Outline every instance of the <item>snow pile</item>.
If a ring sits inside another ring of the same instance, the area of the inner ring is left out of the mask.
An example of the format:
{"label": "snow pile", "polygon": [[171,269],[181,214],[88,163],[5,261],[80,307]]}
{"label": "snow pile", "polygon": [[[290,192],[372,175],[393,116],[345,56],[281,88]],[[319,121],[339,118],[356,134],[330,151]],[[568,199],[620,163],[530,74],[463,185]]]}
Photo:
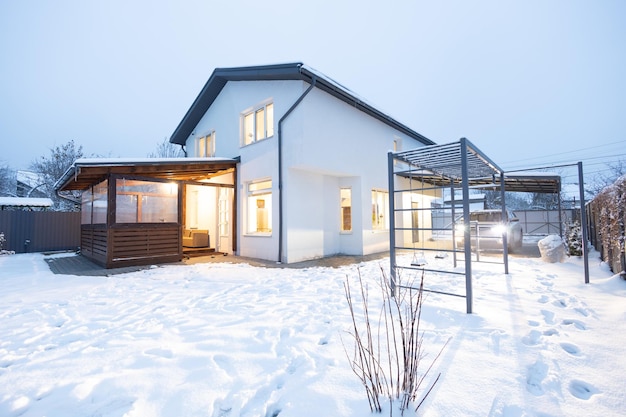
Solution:
{"label": "snow pile", "polygon": [[[339,268],[278,269],[253,267],[245,264],[213,263],[189,265],[172,265],[109,277],[52,275],[41,254],[21,254],[0,258],[0,416],[96,417],[249,416],[371,416],[363,387],[351,370],[344,350],[353,351],[346,333],[352,324],[342,288],[346,278],[353,280],[361,273],[373,306],[381,299],[377,281],[390,264],[388,259]],[[422,416],[620,416],[626,406],[622,383],[626,370],[623,354],[626,343],[626,323],[623,306],[626,300],[626,283],[592,260],[590,285],[583,284],[582,260],[572,257],[561,263],[547,264],[537,259],[513,258],[510,263],[510,275],[503,274],[503,265],[473,263],[474,315],[465,314],[465,299],[434,293],[427,294],[422,313],[423,346],[429,359],[450,339],[430,375],[442,375],[419,411]],[[426,272],[424,285],[462,294],[465,284]],[[431,257],[428,265],[452,260]]]}
{"label": "snow pile", "polygon": [[562,240],[560,236],[556,235],[550,235],[538,241],[538,245],[541,255],[541,259],[545,262],[553,263],[562,262],[567,258],[565,247]]}

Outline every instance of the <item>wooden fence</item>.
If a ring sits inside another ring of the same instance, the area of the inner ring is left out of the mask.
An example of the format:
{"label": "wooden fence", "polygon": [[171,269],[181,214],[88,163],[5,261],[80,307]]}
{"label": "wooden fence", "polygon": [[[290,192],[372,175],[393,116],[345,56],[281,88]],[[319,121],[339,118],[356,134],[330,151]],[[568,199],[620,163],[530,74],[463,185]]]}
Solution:
{"label": "wooden fence", "polygon": [[4,234],[5,241],[1,249],[12,251],[17,253],[68,250],[77,250],[80,245],[80,227],[81,221],[80,212],[25,211],[14,210],[16,211],[0,211],[0,233]]}

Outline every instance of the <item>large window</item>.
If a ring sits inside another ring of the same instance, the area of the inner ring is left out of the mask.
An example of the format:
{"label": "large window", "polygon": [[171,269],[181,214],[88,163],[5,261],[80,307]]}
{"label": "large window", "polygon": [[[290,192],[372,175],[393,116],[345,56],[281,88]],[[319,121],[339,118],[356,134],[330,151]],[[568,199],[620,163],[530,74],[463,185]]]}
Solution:
{"label": "large window", "polygon": [[116,180],[116,223],[174,223],[178,222],[178,184],[172,183],[159,182],[136,180],[122,178]]}
{"label": "large window", "polygon": [[271,233],[272,229],[272,195],[271,191],[272,183],[271,179],[249,183],[247,187],[247,232],[253,234],[257,233],[266,234]]}
{"label": "large window", "polygon": [[271,102],[242,115],[242,121],[243,145],[248,145],[263,139],[268,138],[274,135],[274,116],[273,105]]}
{"label": "large window", "polygon": [[84,191],[83,192],[81,198],[82,202],[81,207],[81,224],[106,224],[106,217],[108,201],[107,193],[108,187],[108,181],[106,180]]}
{"label": "large window", "polygon": [[93,196],[92,187],[82,192],[81,199],[81,224],[91,224],[92,220],[92,216]]}
{"label": "large window", "polygon": [[196,143],[196,153],[195,153],[197,157],[213,157],[215,153],[215,133],[214,131],[204,136],[197,138]]}
{"label": "large window", "polygon": [[351,188],[341,188],[340,190],[341,226],[340,230],[343,232],[348,232],[352,231],[352,211],[351,192]]}
{"label": "large window", "polygon": [[108,181],[106,180],[93,187],[93,224],[107,224],[108,191]]}
{"label": "large window", "polygon": [[388,191],[372,190],[372,228],[375,230],[384,230],[388,229],[389,225],[388,213],[389,199]]}

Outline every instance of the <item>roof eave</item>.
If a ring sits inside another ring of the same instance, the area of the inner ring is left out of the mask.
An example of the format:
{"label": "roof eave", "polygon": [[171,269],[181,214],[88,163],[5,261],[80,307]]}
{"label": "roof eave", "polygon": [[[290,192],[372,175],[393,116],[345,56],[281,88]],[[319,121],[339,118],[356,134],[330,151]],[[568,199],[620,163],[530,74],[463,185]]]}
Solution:
{"label": "roof eave", "polygon": [[382,112],[359,98],[344,87],[312,70],[301,63],[291,63],[273,65],[229,68],[216,68],[207,82],[171,136],[170,142],[175,144],[184,145],[196,126],[222,90],[228,81],[281,80],[301,80],[311,84],[313,79],[316,78],[316,87],[353,106],[399,131],[417,140],[425,145],[434,145],[434,142]]}

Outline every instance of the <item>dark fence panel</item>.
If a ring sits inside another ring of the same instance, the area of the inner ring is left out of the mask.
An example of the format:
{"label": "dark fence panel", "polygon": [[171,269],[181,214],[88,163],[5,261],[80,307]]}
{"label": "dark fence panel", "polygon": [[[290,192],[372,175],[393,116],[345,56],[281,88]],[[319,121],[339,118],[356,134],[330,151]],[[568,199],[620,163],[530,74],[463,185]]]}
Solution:
{"label": "dark fence panel", "polygon": [[80,212],[43,212],[21,211],[0,211],[0,232],[4,234],[6,240],[3,245],[3,249],[13,251],[17,253],[65,250],[76,250],[80,245]]}

